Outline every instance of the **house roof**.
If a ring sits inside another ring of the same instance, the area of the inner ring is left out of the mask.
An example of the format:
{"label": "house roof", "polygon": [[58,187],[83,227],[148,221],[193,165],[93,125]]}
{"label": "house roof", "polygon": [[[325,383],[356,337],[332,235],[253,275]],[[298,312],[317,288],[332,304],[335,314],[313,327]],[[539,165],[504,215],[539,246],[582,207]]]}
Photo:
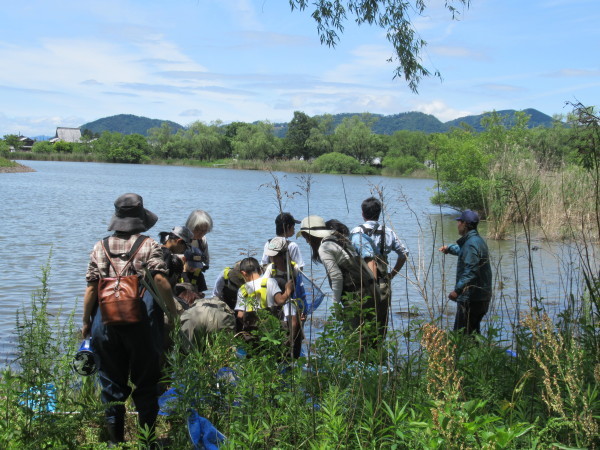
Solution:
{"label": "house roof", "polygon": [[67,142],[80,142],[81,138],[81,132],[79,128],[57,127],[56,132],[55,138],[50,141],[55,142],[61,140]]}

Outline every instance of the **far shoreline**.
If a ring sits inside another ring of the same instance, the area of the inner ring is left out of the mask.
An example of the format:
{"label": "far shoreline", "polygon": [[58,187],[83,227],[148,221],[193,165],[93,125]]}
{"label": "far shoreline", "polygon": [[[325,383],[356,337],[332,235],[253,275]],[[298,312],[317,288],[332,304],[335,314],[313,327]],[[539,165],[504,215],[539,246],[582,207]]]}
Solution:
{"label": "far shoreline", "polygon": [[431,171],[418,169],[409,174],[399,174],[385,169],[377,168],[370,173],[334,172],[322,172],[314,171],[309,162],[298,160],[249,160],[225,159],[210,161],[203,161],[187,159],[169,160],[155,159],[133,163],[121,163],[91,158],[80,155],[46,154],[41,157],[33,158],[31,153],[19,153],[17,159],[24,161],[67,162],[79,162],[109,164],[119,164],[171,166],[198,168],[207,168],[241,170],[252,170],[307,174],[321,174],[351,176],[380,176],[394,178],[423,179],[435,179]]}

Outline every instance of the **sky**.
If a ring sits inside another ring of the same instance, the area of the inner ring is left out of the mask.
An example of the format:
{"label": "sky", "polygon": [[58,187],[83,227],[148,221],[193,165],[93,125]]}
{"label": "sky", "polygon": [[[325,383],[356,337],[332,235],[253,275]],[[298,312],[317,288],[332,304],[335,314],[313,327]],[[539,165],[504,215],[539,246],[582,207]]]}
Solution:
{"label": "sky", "polygon": [[586,105],[600,106],[600,2],[596,0],[472,0],[468,9],[459,8],[458,20],[453,20],[441,0],[427,1],[428,7],[422,17],[413,12],[411,17],[419,36],[428,43],[423,52],[423,63],[429,70],[441,72],[442,78],[430,77],[420,82],[418,95],[412,92],[403,78],[394,78],[393,49],[382,29],[348,22],[335,49],[322,45],[309,10],[291,12],[288,0],[24,0],[0,0],[2,15],[0,30],[0,135],[53,136],[57,126],[74,127],[115,114],[129,114],[176,122],[185,126],[199,120],[205,123],[267,120],[271,122],[289,122],[297,110],[310,115],[366,112],[387,115],[416,111],[431,114],[444,122],[463,116],[495,110],[533,108],[549,115],[569,113],[565,102],[579,101]]}

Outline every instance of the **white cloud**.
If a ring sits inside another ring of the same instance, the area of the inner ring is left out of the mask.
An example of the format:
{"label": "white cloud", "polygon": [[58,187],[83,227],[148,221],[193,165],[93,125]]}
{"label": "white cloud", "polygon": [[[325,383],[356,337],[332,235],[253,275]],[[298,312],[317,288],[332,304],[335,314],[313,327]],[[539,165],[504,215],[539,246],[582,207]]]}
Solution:
{"label": "white cloud", "polygon": [[552,73],[548,74],[549,77],[596,77],[600,76],[600,69],[579,69],[565,68]]}
{"label": "white cloud", "polygon": [[426,103],[415,103],[414,106],[415,110],[427,114],[431,114],[443,122],[446,122],[461,117],[473,114],[475,114],[468,110],[458,110],[448,106],[445,102],[438,100],[434,100]]}
{"label": "white cloud", "polygon": [[182,111],[179,115],[179,116],[188,117],[198,117],[202,116],[202,111],[198,109],[187,109],[189,110]]}
{"label": "white cloud", "polygon": [[[0,113],[0,130],[3,130],[3,134],[19,134],[30,137],[38,136],[43,134],[47,136],[54,135],[57,126],[77,127],[85,122],[81,117],[69,116],[63,117],[59,116],[17,117],[10,117]],[[42,132],[39,130],[45,130]]]}
{"label": "white cloud", "polygon": [[374,77],[380,78],[383,73],[387,78],[385,85],[391,84],[394,64],[387,61],[391,56],[392,49],[383,46],[373,45],[363,45],[355,48],[351,53],[353,59],[347,63],[341,64],[323,73],[322,78],[325,81],[340,83],[350,83],[375,85],[374,81]]}
{"label": "white cloud", "polygon": [[484,55],[480,53],[466,47],[450,46],[441,46],[437,45],[435,46],[428,47],[430,53],[440,56],[448,57],[453,58],[464,58],[476,60],[481,60],[485,59]]}

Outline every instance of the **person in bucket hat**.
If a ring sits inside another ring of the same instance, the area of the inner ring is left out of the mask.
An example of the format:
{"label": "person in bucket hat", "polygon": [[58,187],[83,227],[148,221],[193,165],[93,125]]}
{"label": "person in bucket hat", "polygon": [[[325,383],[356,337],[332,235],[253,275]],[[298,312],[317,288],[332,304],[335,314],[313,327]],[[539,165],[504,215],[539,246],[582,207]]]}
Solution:
{"label": "person in bucket hat", "polygon": [[143,232],[148,230],[154,226],[158,219],[156,215],[150,211],[144,208],[142,197],[137,194],[131,193],[127,193],[118,197],[114,204],[115,212],[111,219],[108,229],[110,231],[129,233],[133,234]]}
{"label": "person in bucket hat", "polygon": [[156,222],[158,218],[155,214],[144,208],[142,197],[131,192],[118,197],[114,204],[115,210],[109,225],[114,234],[96,243],[91,254],[86,275],[87,287],[84,295],[82,335],[84,339],[91,337],[91,343],[99,359],[98,375],[101,388],[101,401],[106,405],[105,418],[110,444],[117,444],[125,441],[125,402],[131,394],[137,412],[139,424],[153,430],[158,410],[157,391],[160,378],[160,357],[162,349],[162,330],[165,315],[148,291],[139,301],[143,303],[142,314],[138,322],[122,324],[104,324],[98,302],[99,282],[101,278],[115,277],[126,269],[122,275],[134,275],[143,276],[146,270],[152,275],[159,294],[172,315],[176,313],[175,305],[167,275],[167,270],[159,243],[139,233],[149,230]]}
{"label": "person in bucket hat", "polygon": [[488,311],[492,295],[492,274],[488,246],[478,232],[479,216],[475,211],[466,209],[456,218],[458,231],[460,237],[455,244],[440,246],[439,251],[443,253],[458,256],[456,278],[454,289],[447,297],[457,303],[457,310],[453,330],[464,330],[467,334],[480,333],[480,322]]}

